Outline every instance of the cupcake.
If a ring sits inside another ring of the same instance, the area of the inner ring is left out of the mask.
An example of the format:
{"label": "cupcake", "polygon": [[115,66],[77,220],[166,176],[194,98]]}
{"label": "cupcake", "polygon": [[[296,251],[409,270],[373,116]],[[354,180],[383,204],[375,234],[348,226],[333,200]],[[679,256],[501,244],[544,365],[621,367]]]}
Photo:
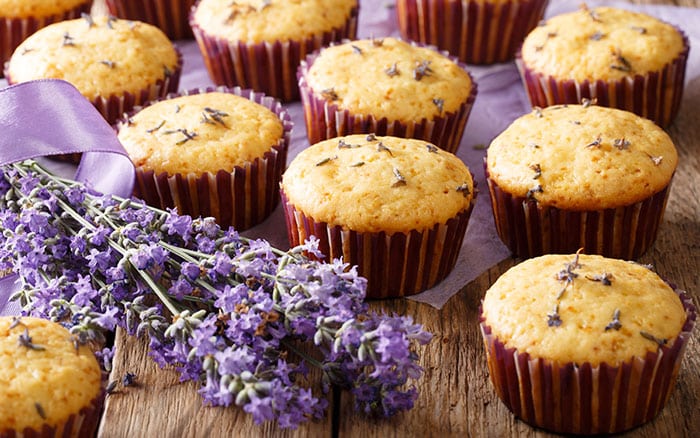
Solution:
{"label": "cupcake", "polygon": [[595,106],[588,101],[583,105],[565,105],[538,109],[517,119],[502,133],[493,140],[487,152],[486,174],[497,232],[509,249],[521,258],[551,253],[567,253],[582,248],[587,252],[618,258],[635,259],[642,255],[654,241],[664,212],[672,178],[678,162],[677,152],[669,136],[653,122],[626,111]]}
{"label": "cupcake", "polygon": [[53,24],[40,30],[28,38],[17,48],[5,69],[5,74],[10,84],[48,78],[64,79],[74,85],[86,98],[92,102],[110,124],[137,105],[163,96],[169,92],[177,90],[181,67],[181,56],[167,37],[156,27],[143,23],[100,17],[86,16],[82,19],[70,20]]}
{"label": "cupcake", "polygon": [[581,10],[552,18],[529,34],[523,44],[517,63],[532,105],[542,107],[555,104],[578,103],[584,98],[597,100],[599,105],[627,110],[652,120],[664,128],[670,124],[678,111],[681,100],[689,45],[687,37],[677,28],[647,15],[623,10],[604,7],[589,10],[585,5]]}
{"label": "cupcake", "polygon": [[323,141],[304,150],[292,161],[282,178],[281,191],[290,244],[294,246],[303,243],[311,236],[318,238],[320,251],[330,259],[342,258],[344,262],[358,266],[359,274],[368,279],[367,298],[400,297],[417,293],[429,288],[445,278],[455,265],[474,202],[474,189],[472,177],[466,166],[454,155],[424,141],[391,137],[380,137],[370,134],[346,136]]}
{"label": "cupcake", "polygon": [[212,216],[223,227],[233,226],[240,231],[249,228],[265,219],[279,202],[279,180],[284,170],[292,125],[288,113],[272,98],[246,90],[221,88],[194,90],[152,104],[139,110],[118,125],[118,137],[136,167],[135,196],[158,208],[177,208],[179,213],[194,216]]}
{"label": "cupcake", "polygon": [[17,46],[30,35],[51,23],[78,18],[83,14],[89,14],[93,1],[89,0],[0,0],[0,66],[9,60]]}
{"label": "cupcake", "polygon": [[482,303],[480,321],[490,378],[499,397],[516,416],[529,424],[559,433],[572,434],[619,433],[649,421],[663,408],[673,389],[696,316],[695,309],[686,293],[672,288],[647,267],[623,260],[576,254],[572,255],[548,255],[525,261],[506,272],[487,291]]}
{"label": "cupcake", "polygon": [[106,5],[109,13],[117,17],[127,19],[140,21],[155,25],[162,30],[171,39],[176,40],[193,38],[191,29],[189,25],[188,18],[190,10],[194,4],[196,0],[105,0]]}
{"label": "cupcake", "polygon": [[430,48],[417,46],[392,38],[367,40],[349,41],[323,49],[307,58],[299,67],[298,79],[304,110],[309,142],[313,144],[329,138],[351,134],[370,133],[425,140],[453,154],[459,146],[465,126],[477,92],[477,87],[464,65]]}
{"label": "cupcake", "polygon": [[403,37],[426,44],[431,44],[456,56],[462,61],[471,64],[490,64],[512,60],[526,35],[534,28],[542,17],[549,0],[396,0],[396,11],[400,30]]}
{"label": "cupcake", "polygon": [[100,417],[103,395],[101,369],[92,351],[86,346],[76,346],[73,338],[67,329],[56,323],[37,318],[0,316],[0,436],[16,437],[55,437],[94,436]]}
{"label": "cupcake", "polygon": [[253,89],[286,101],[299,100],[299,92],[295,76],[299,63],[308,54],[332,42],[346,38],[355,39],[357,26],[358,0],[301,0],[297,1],[277,0],[241,0],[234,2],[214,0],[201,0],[194,8],[190,17],[190,23],[212,81],[218,85],[237,86]]}

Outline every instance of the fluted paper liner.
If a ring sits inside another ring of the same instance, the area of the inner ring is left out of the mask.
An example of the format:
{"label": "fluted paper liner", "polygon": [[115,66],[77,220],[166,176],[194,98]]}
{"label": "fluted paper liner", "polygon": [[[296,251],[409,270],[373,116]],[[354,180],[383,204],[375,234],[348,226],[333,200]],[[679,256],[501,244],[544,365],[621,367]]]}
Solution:
{"label": "fluted paper liner", "polygon": [[159,28],[172,40],[189,39],[194,38],[190,27],[188,19],[191,7],[195,4],[196,0],[105,0],[109,13],[119,18],[139,21],[148,23],[154,25]]}
{"label": "fluted paper liner", "polygon": [[490,64],[512,60],[517,50],[526,36],[537,24],[543,16],[548,0],[515,0],[492,3],[487,1],[465,0],[460,1],[436,0],[396,0],[396,8],[400,31],[404,38],[433,45],[456,56],[462,61],[471,64]]}
{"label": "fluted paper liner", "polygon": [[[140,167],[136,167],[134,195],[142,199],[148,204],[163,209],[176,207],[179,213],[193,216],[214,217],[219,225],[225,228],[232,226],[241,232],[261,222],[269,216],[279,202],[279,182],[285,168],[292,126],[290,116],[277,100],[264,94],[238,88],[212,87],[186,91],[179,94],[169,94],[166,98],[216,91],[228,92],[248,99],[267,108],[278,116],[284,127],[283,136],[264,155],[233,169],[222,169],[215,173],[206,172],[202,174],[178,174],[158,173]],[[129,123],[124,119],[120,124]]]}
{"label": "fluted paper liner", "polygon": [[683,38],[684,47],[680,54],[660,71],[650,72],[644,75],[637,74],[617,80],[590,80],[578,81],[571,79],[558,80],[557,78],[534,71],[525,64],[520,52],[516,55],[516,63],[532,106],[544,107],[559,104],[579,104],[584,99],[596,99],[597,105],[626,110],[653,121],[663,128],[671,124],[678,112],[682,98],[686,66],[689,50],[688,37],[678,28]]}
{"label": "fluted paper liner", "polygon": [[[15,50],[25,39],[38,30],[53,23],[78,18],[80,17],[82,13],[90,13],[93,1],[87,0],[78,5],[74,8],[59,14],[52,15],[41,17],[36,16],[28,17],[0,17],[0,65],[4,65],[4,63],[10,59]],[[0,11],[1,15],[5,11]]]}
{"label": "fluted paper liner", "polygon": [[601,210],[577,211],[560,209],[505,192],[491,177],[485,168],[486,179],[489,190],[496,229],[501,240],[516,256],[528,258],[550,253],[573,253],[582,247],[585,254],[598,254],[608,257],[626,259],[636,259],[643,255],[656,239],[659,226],[662,221],[671,185],[671,180],[665,188],[648,198],[634,204]]}
{"label": "fluted paper liner", "polygon": [[686,311],[686,320],[680,334],[654,352],[650,352],[644,357],[634,357],[618,366],[604,363],[594,366],[589,363],[561,363],[533,357],[508,347],[492,333],[492,329],[486,323],[481,312],[480,321],[490,378],[497,394],[515,416],[532,425],[560,433],[584,434],[616,433],[636,427],[653,419],[662,409],[672,393],[696,317],[696,310],[689,296],[683,291],[677,290]]}
{"label": "fluted paper liner", "polygon": [[386,117],[378,118],[370,114],[353,114],[350,110],[340,108],[334,103],[315,93],[307,83],[306,77],[314,61],[320,55],[320,50],[310,55],[300,63],[297,75],[300,94],[303,106],[308,139],[311,145],[327,139],[353,134],[365,134],[373,133],[380,136],[392,136],[425,140],[451,153],[455,153],[459,147],[467,121],[477,94],[477,85],[465,65],[446,52],[442,52],[469,74],[471,85],[470,93],[466,101],[462,103],[456,111],[446,113],[431,119],[424,118],[419,121],[388,120]]}
{"label": "fluted paper liner", "polygon": [[190,16],[190,24],[204,60],[205,65],[213,82],[218,85],[237,86],[263,92],[286,102],[299,100],[299,91],[296,79],[296,72],[300,63],[307,55],[334,41],[340,41],[346,38],[352,39],[356,38],[358,8],[354,8],[344,26],[300,40],[294,40],[254,43],[248,43],[244,41],[231,41],[208,34],[206,30],[193,20],[194,8]]}
{"label": "fluted paper liner", "polygon": [[413,295],[431,287],[446,277],[454,267],[457,259],[475,200],[473,199],[471,205],[443,224],[437,224],[432,228],[424,231],[414,230],[405,233],[399,232],[391,234],[384,232],[360,232],[318,221],[306,215],[291,204],[282,190],[281,194],[290,246],[302,244],[312,235],[319,239],[319,249],[329,260],[339,258],[352,265],[357,265],[359,274],[368,279],[367,298],[389,298]]}

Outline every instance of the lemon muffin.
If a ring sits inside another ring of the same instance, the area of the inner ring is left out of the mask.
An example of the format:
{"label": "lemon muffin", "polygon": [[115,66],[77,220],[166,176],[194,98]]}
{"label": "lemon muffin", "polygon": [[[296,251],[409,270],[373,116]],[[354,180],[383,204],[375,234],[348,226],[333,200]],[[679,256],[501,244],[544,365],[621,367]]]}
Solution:
{"label": "lemon muffin", "polygon": [[0,436],[94,436],[98,424],[102,401],[102,372],[92,351],[86,346],[76,347],[69,331],[58,324],[42,319],[27,317],[6,317],[0,317]]}
{"label": "lemon muffin", "polygon": [[651,420],[663,407],[671,394],[696,317],[695,309],[686,293],[672,288],[647,267],[627,261],[577,253],[572,255],[548,255],[528,260],[508,270],[487,291],[482,303],[480,320],[490,378],[500,398],[515,415],[533,425],[561,433],[592,434],[621,432]]}
{"label": "lemon muffin", "polygon": [[459,146],[465,126],[477,92],[477,87],[464,65],[430,48],[416,46],[394,38],[351,41],[325,48],[307,58],[299,67],[298,79],[304,110],[308,137],[311,144],[330,138],[351,134],[371,133],[426,140],[450,152],[455,152]]}
{"label": "lemon muffin", "polygon": [[181,66],[180,54],[167,37],[157,28],[149,24],[104,17],[87,17],[55,23],[40,30],[28,38],[19,46],[6,66],[5,74],[10,84],[45,78],[63,79],[71,83],[89,100],[95,105],[109,123],[113,123],[126,112],[130,111],[134,106],[163,96],[169,92],[177,90]]}
{"label": "lemon muffin", "polygon": [[681,101],[689,43],[684,33],[675,27],[650,16],[625,10],[603,7],[589,10],[585,5],[578,11],[554,17],[532,31],[525,40],[517,63],[532,105],[542,107],[555,104],[580,103],[583,98],[596,99],[599,105],[628,110],[654,121],[663,127],[669,125],[675,117]]}
{"label": "lemon muffin", "polygon": [[486,173],[497,231],[504,243],[518,256],[527,257],[549,253],[568,253],[583,247],[585,252],[620,258],[634,259],[643,254],[654,241],[663,215],[678,157],[674,144],[666,133],[653,122],[626,111],[595,106],[587,102],[583,105],[565,105],[538,109],[517,119],[502,133],[493,140],[487,152]]}
{"label": "lemon muffin", "polygon": [[297,246],[313,235],[319,239],[321,251],[330,258],[339,258],[358,267],[359,274],[368,279],[367,297],[372,298],[394,297],[414,294],[431,287],[447,276],[454,266],[465,232],[474,201],[474,189],[472,177],[466,166],[454,155],[424,141],[369,134],[340,137],[315,144],[298,154],[283,175],[281,189],[290,243]]}
{"label": "lemon muffin", "polygon": [[292,124],[288,114],[276,100],[251,91],[221,87],[216,89],[191,90],[179,95],[174,95],[139,110],[118,125],[118,137],[136,167],[135,195],[160,208],[177,208],[180,214],[213,216],[222,227],[234,226],[238,230],[247,229],[265,219],[279,202],[279,180],[284,169]]}
{"label": "lemon muffin", "polygon": [[462,61],[471,64],[490,64],[512,60],[526,35],[534,28],[542,17],[549,0],[396,0],[396,11],[402,37],[426,44],[431,44],[456,56]]}
{"label": "lemon muffin", "polygon": [[190,23],[211,78],[218,85],[237,86],[254,89],[286,101],[298,100],[299,92],[295,75],[300,62],[308,54],[332,42],[346,38],[355,39],[359,6],[358,0],[240,0],[233,2],[214,0],[201,0],[194,8],[190,17]]}
{"label": "lemon muffin", "polygon": [[0,66],[9,60],[17,46],[25,39],[39,29],[55,22],[78,18],[83,14],[88,14],[91,9],[93,0],[0,0]]}
{"label": "lemon muffin", "polygon": [[105,0],[106,5],[109,13],[117,17],[127,19],[140,21],[152,24],[158,27],[171,39],[175,40],[192,38],[192,32],[188,21],[189,13],[196,0]]}

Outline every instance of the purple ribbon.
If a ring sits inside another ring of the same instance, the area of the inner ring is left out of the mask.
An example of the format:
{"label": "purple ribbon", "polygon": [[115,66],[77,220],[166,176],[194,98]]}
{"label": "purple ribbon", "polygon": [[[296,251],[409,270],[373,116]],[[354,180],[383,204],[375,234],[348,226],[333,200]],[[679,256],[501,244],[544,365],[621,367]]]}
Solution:
{"label": "purple ribbon", "polygon": [[[118,140],[114,130],[91,103],[71,84],[62,80],[48,79],[22,83],[0,90],[0,166],[32,158],[62,154],[83,153],[81,162],[77,169],[74,179],[99,192],[127,197],[132,193],[134,174],[133,164]],[[18,308],[7,306],[9,297],[18,287],[15,274],[0,279],[0,314],[18,313]]]}

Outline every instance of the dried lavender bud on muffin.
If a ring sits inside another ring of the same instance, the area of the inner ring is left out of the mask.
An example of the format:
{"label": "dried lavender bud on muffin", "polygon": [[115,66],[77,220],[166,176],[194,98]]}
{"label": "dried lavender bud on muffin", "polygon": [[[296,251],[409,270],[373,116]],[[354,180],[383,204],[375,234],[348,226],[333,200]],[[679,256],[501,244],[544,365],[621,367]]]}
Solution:
{"label": "dried lavender bud on muffin", "polygon": [[519,65],[532,104],[542,107],[555,104],[578,103],[584,98],[596,98],[599,105],[625,109],[653,120],[663,127],[670,124],[678,110],[682,96],[685,68],[689,47],[687,38],[678,28],[647,15],[625,10],[605,7],[590,9],[584,6],[578,11],[553,17],[530,33],[523,43]]}
{"label": "dried lavender bud on muffin", "polygon": [[684,292],[674,290],[648,267],[631,262],[578,253],[569,255],[548,255],[528,260],[508,270],[487,291],[482,304],[481,323],[491,380],[504,403],[519,417],[533,425],[558,432],[592,434],[621,432],[650,420],[662,409],[672,390],[696,316],[689,298]]}
{"label": "dried lavender bud on muffin", "polygon": [[556,106],[535,110],[513,122],[507,129],[493,140],[487,152],[486,171],[498,233],[506,245],[519,256],[528,257],[545,253],[571,252],[583,247],[586,252],[626,258],[637,258],[653,243],[664,211],[672,177],[678,163],[678,155],[671,139],[664,131],[652,122],[629,112],[596,106],[587,101],[584,105]]}
{"label": "dried lavender bud on muffin", "polygon": [[464,65],[431,48],[421,47],[393,38],[351,41],[325,48],[302,62],[299,71],[299,83],[302,94],[309,140],[311,144],[337,136],[372,132],[378,135],[389,135],[426,140],[450,152],[455,152],[459,145],[470,110],[476,95],[476,86]]}
{"label": "dried lavender bud on muffin", "polygon": [[345,136],[320,142],[300,152],[283,175],[281,187],[291,245],[296,245],[314,234],[320,241],[320,249],[331,258],[343,257],[344,261],[358,266],[360,274],[368,278],[368,296],[373,298],[414,294],[432,286],[445,277],[454,266],[474,200],[473,180],[467,167],[454,155],[423,141],[369,134]]}
{"label": "dried lavender bud on muffin", "polygon": [[23,42],[17,49],[6,67],[6,75],[10,83],[18,83],[36,79],[53,78],[66,80],[75,86],[88,100],[92,101],[109,122],[113,123],[134,106],[162,96],[177,89],[181,64],[180,55],[168,38],[157,28],[148,24],[105,17],[87,17],[56,23],[42,29]]}
{"label": "dried lavender bud on muffin", "polygon": [[218,85],[237,86],[254,89],[286,101],[299,99],[295,73],[300,61],[309,53],[334,41],[339,41],[344,38],[356,38],[358,6],[358,0],[241,0],[233,2],[214,0],[202,0],[196,5],[190,18],[190,23],[212,80]]}
{"label": "dried lavender bud on muffin", "polygon": [[0,317],[0,436],[29,436],[34,433],[38,436],[93,436],[96,430],[102,405],[102,372],[92,351],[86,346],[77,346],[68,330],[56,323],[41,319],[28,317]]}

